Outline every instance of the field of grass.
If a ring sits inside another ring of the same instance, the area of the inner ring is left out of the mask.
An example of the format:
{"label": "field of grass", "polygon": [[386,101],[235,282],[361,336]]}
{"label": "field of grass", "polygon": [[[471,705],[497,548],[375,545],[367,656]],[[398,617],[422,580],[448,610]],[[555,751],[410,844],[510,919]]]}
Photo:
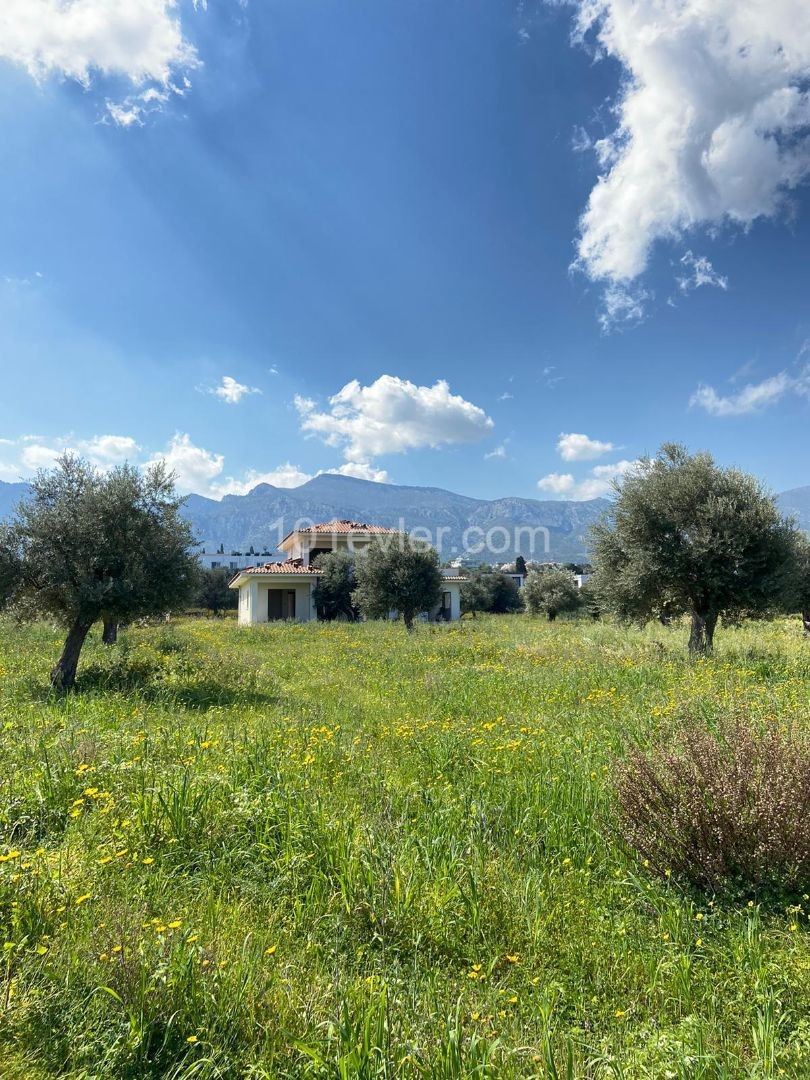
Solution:
{"label": "field of grass", "polygon": [[625,743],[667,736],[686,716],[808,721],[810,651],[795,620],[720,630],[716,657],[693,665],[686,660],[684,628],[632,631],[586,622],[545,623],[516,615],[419,628],[412,636],[394,624],[280,626],[240,630],[230,621],[202,620],[128,631],[114,650],[91,641],[83,655],[78,693],[59,699],[47,691],[47,674],[61,644],[58,630],[0,625],[0,1072],[3,1080],[70,1078],[515,1077],[665,1078],[810,1077],[810,903],[752,896],[721,900],[689,892],[673,879],[655,880],[620,844],[611,815],[613,762]]}

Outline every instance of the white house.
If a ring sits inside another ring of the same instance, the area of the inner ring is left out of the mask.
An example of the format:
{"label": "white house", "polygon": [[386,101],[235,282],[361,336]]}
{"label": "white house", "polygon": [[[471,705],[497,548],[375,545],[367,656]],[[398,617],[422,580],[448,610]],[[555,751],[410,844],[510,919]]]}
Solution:
{"label": "white house", "polygon": [[[398,535],[400,530],[346,520],[335,520],[291,532],[278,545],[287,557],[284,561],[266,563],[240,569],[230,583],[230,587],[239,591],[238,620],[242,626],[281,620],[308,621],[318,619],[312,593],[321,572],[311,564],[319,554],[335,551],[360,552],[377,538]],[[460,589],[463,578],[452,570],[443,571],[444,580],[441,603],[432,611],[425,614],[429,619],[452,621],[460,618]]]}

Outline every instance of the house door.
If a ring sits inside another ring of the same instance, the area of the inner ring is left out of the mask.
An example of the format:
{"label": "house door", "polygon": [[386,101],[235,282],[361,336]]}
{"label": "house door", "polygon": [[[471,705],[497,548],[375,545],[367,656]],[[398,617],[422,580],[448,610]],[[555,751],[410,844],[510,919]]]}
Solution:
{"label": "house door", "polygon": [[451,594],[448,590],[442,593],[442,602],[440,614],[440,618],[445,621],[450,621],[451,617]]}
{"label": "house door", "polygon": [[268,621],[294,620],[296,616],[295,590],[272,589],[268,591]]}

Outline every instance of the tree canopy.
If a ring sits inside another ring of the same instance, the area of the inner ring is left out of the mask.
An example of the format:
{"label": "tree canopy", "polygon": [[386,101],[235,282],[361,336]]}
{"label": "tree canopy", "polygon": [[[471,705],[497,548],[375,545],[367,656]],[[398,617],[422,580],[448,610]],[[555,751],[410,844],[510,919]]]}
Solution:
{"label": "tree canopy", "polygon": [[593,585],[603,605],[621,619],[645,622],[665,610],[672,615],[687,614],[691,617],[690,652],[697,655],[711,651],[717,618],[764,611],[779,603],[795,570],[797,534],[793,524],[783,519],[773,499],[756,479],[734,468],[719,468],[708,453],[689,454],[683,446],[665,443],[655,458],[645,459],[618,485],[616,502],[592,532]]}
{"label": "tree canopy", "polygon": [[509,575],[498,571],[477,571],[468,577],[461,586],[460,595],[461,611],[467,613],[484,612],[502,614],[520,611],[523,605],[519,587]]}
{"label": "tree canopy", "polygon": [[404,533],[383,542],[378,541],[370,545],[356,560],[355,569],[356,586],[352,595],[354,603],[367,618],[385,618],[393,609],[401,615],[408,630],[412,629],[415,616],[431,609],[441,602],[442,580],[438,554],[434,548],[417,542]]}
{"label": "tree canopy", "polygon": [[352,595],[355,586],[354,569],[354,558],[348,552],[340,551],[324,552],[315,558],[315,564],[322,572],[313,591],[313,598],[320,619],[331,620],[342,618],[354,622],[358,614]]}
{"label": "tree canopy", "polygon": [[570,570],[558,567],[551,567],[547,569],[530,571],[524,587],[525,604],[530,613],[536,615],[545,614],[549,621],[554,621],[559,614],[575,611],[580,606],[581,600],[576,578]]}
{"label": "tree canopy", "polygon": [[237,609],[238,603],[238,596],[235,590],[229,588],[230,575],[225,569],[217,567],[200,570],[198,590],[196,600],[197,605],[218,615],[220,611]]}
{"label": "tree canopy", "polygon": [[73,686],[81,648],[92,625],[100,619],[110,623],[167,612],[190,600],[197,582],[198,566],[192,551],[194,540],[188,524],[178,515],[183,500],[175,495],[173,477],[161,462],[143,472],[124,464],[104,475],[76,456],[64,455],[53,470],[40,472],[31,484],[31,495],[17,507],[15,518],[2,535],[1,565],[13,568],[13,579],[7,595],[13,611],[19,618],[53,617],[69,629],[62,654],[50,677],[56,689]]}

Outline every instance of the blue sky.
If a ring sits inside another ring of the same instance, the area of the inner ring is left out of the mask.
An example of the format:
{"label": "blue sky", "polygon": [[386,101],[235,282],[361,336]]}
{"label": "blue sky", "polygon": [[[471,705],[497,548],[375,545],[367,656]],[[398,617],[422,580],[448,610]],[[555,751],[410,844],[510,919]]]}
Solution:
{"label": "blue sky", "polygon": [[754,472],[777,490],[810,483],[806,438],[810,405],[810,142],[810,17],[802,0],[787,0],[766,18],[756,0],[664,0],[657,6],[598,0],[595,24],[584,26],[584,6],[484,0],[209,0],[208,7],[164,0],[68,0],[8,0],[0,17],[0,133],[5,151],[0,180],[0,480],[24,477],[69,446],[105,466],[166,455],[183,489],[219,497],[264,480],[291,486],[323,470],[451,489],[478,496],[587,497],[602,493],[628,463],[673,438]]}

